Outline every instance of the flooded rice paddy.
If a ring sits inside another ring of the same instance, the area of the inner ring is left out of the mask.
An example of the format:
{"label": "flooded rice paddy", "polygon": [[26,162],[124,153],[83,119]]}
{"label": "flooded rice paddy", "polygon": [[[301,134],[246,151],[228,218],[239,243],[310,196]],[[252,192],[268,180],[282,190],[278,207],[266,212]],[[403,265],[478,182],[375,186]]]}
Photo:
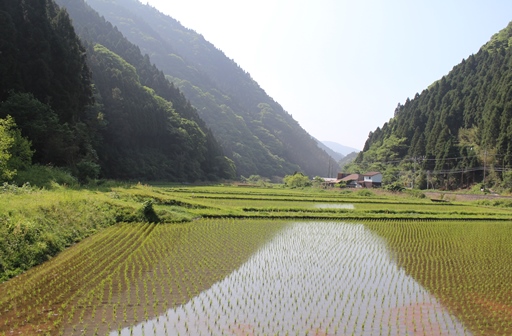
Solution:
{"label": "flooded rice paddy", "polygon": [[447,311],[440,302],[395,263],[393,254],[388,248],[384,240],[361,224],[353,224],[330,222],[304,222],[290,224],[262,247],[243,264],[228,276],[193,298],[187,303],[171,309],[161,316],[121,330],[112,331],[111,335],[335,335],[470,335],[458,319]]}
{"label": "flooded rice paddy", "polygon": [[353,223],[338,221],[303,221],[252,219],[203,219],[184,224],[120,224],[107,229],[63,252],[48,262],[0,285],[0,335],[204,335],[510,335],[512,328],[512,227],[508,221],[485,221],[369,220]]}

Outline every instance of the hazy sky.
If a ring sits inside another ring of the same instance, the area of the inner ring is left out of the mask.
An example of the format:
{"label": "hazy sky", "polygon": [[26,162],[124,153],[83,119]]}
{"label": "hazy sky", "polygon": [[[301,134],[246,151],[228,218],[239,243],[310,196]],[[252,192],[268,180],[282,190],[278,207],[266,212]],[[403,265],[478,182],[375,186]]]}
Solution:
{"label": "hazy sky", "polygon": [[282,105],[310,134],[320,140],[327,140],[362,149],[369,133],[392,117],[396,106],[424,89],[447,73],[464,58],[477,52],[482,45],[512,20],[512,0],[368,0],[364,1],[324,0],[140,0],[150,4],[181,22],[185,26],[201,34],[251,75],[269,95]]}

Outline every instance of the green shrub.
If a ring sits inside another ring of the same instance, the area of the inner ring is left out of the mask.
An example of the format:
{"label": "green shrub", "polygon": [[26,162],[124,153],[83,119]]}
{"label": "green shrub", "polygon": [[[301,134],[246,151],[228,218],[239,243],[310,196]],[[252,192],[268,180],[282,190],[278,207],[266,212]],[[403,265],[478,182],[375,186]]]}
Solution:
{"label": "green shrub", "polygon": [[358,196],[367,197],[371,197],[375,196],[375,193],[370,190],[366,189],[363,189],[356,192],[357,197]]}
{"label": "green shrub", "polygon": [[401,192],[405,190],[405,189],[401,183],[399,182],[392,182],[394,183],[386,184],[383,188],[383,189],[394,192]]}
{"label": "green shrub", "polygon": [[154,223],[158,223],[161,221],[154,209],[153,206],[153,200],[149,200],[144,202],[142,206],[139,210],[138,212],[139,216],[138,216],[141,221],[144,222]]}
{"label": "green shrub", "polygon": [[0,193],[8,194],[25,194],[33,192],[34,190],[28,182],[24,184],[21,186],[19,186],[15,184],[9,184],[8,182],[4,182],[2,186],[0,188]]}
{"label": "green shrub", "polygon": [[426,198],[425,194],[419,190],[413,189],[408,189],[404,191],[406,193],[412,197],[419,198],[421,199]]}
{"label": "green shrub", "polygon": [[80,183],[86,183],[90,181],[91,180],[97,179],[100,173],[100,165],[94,162],[86,160],[83,160],[77,164],[76,167],[76,175]]}
{"label": "green shrub", "polygon": [[284,177],[284,182],[287,187],[294,188],[301,188],[311,186],[311,182],[308,177],[301,173],[296,173],[292,175],[288,175]]}

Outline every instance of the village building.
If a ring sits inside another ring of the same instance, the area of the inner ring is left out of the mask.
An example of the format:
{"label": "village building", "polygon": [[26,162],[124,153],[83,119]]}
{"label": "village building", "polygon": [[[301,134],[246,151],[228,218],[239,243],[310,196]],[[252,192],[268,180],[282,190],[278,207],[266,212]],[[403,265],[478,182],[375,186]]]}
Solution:
{"label": "village building", "polygon": [[377,188],[382,186],[382,174],[379,172],[370,172],[363,174],[354,174],[338,173],[338,177],[336,183],[345,182],[346,187],[353,188]]}

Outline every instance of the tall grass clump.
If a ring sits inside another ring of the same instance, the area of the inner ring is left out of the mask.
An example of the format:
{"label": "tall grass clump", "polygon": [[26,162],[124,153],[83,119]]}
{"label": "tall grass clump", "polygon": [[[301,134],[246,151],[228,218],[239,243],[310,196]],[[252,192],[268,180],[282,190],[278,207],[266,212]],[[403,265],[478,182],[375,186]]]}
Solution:
{"label": "tall grass clump", "polygon": [[148,200],[143,203],[141,208],[138,211],[138,218],[139,218],[141,222],[158,223],[161,221],[159,217],[155,211],[153,207],[153,201],[149,200]]}
{"label": "tall grass clump", "polygon": [[366,189],[363,189],[358,191],[354,194],[357,196],[364,197],[374,197],[375,195],[375,193],[370,190]]}

